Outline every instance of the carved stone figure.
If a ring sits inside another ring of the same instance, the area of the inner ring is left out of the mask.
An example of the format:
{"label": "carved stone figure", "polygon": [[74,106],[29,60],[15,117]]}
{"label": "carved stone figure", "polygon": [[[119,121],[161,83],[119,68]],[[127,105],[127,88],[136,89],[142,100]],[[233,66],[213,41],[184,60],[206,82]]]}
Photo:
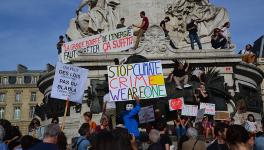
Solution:
{"label": "carved stone figure", "polygon": [[198,35],[200,36],[202,44],[203,43],[210,43],[210,37],[214,29],[222,26],[224,23],[229,21],[228,15],[226,10],[223,8],[215,7],[214,5],[210,4],[208,0],[175,0],[173,4],[170,4],[166,13],[168,15],[171,17],[171,26],[173,27],[171,33],[170,31],[170,36],[172,40],[173,40],[177,47],[182,48],[180,47],[185,47],[189,42],[188,34],[186,30],[186,25],[191,19],[196,20],[196,21],[198,25]]}
{"label": "carved stone figure", "polygon": [[[70,25],[67,31],[67,36],[68,34],[69,38],[73,40],[92,35],[111,30],[115,29],[116,25],[117,24],[119,20],[119,16],[116,7],[120,4],[119,0],[96,0],[98,1],[90,0],[83,0],[78,8],[76,12],[77,16],[70,21]],[[89,10],[87,13],[83,13],[82,14],[81,9],[87,5]]]}

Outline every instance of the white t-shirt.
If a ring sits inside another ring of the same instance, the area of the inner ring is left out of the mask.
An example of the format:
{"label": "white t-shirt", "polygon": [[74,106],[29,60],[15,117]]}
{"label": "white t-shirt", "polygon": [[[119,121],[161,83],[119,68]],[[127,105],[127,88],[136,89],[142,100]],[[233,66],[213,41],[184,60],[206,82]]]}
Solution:
{"label": "white t-shirt", "polygon": [[106,102],[106,109],[115,109],[116,107],[116,105],[114,101],[110,101],[110,94],[108,93],[104,95],[103,100],[105,104]]}
{"label": "white t-shirt", "polygon": [[257,130],[257,123],[256,122],[252,122],[247,120],[245,124],[245,129],[250,132],[256,132]]}

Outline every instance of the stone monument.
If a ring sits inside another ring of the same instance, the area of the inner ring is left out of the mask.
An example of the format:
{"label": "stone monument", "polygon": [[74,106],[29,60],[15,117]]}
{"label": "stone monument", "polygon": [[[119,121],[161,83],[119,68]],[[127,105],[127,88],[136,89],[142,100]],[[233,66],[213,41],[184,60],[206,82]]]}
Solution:
{"label": "stone monument", "polygon": [[[204,49],[211,49],[211,36],[215,28],[221,28],[225,22],[229,22],[228,14],[225,8],[217,7],[212,4],[210,4],[208,0],[146,0],[121,0],[123,1],[115,0],[99,0],[95,1],[91,0],[83,0],[79,7],[77,10],[77,16],[71,20],[67,33],[68,37],[73,40],[111,30],[114,30],[121,17],[126,18],[126,26],[130,26],[133,24],[140,24],[142,19],[138,16],[140,11],[145,11],[151,26],[149,29],[150,31],[152,27],[156,28],[164,18],[166,16],[170,17],[171,21],[168,23],[169,37],[176,47],[180,49],[190,49],[190,42],[186,28],[186,25],[191,19],[198,20],[198,34]],[[81,9],[87,5],[89,10],[88,12],[81,12]],[[157,35],[164,31],[154,29]]]}

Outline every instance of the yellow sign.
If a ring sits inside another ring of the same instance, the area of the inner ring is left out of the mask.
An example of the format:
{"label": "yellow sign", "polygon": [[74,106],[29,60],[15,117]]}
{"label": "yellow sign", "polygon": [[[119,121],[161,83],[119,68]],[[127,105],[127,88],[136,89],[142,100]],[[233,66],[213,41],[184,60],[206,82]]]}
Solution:
{"label": "yellow sign", "polygon": [[155,75],[153,76],[149,76],[149,84],[152,85],[164,85],[165,83],[164,84],[164,79],[163,75]]}

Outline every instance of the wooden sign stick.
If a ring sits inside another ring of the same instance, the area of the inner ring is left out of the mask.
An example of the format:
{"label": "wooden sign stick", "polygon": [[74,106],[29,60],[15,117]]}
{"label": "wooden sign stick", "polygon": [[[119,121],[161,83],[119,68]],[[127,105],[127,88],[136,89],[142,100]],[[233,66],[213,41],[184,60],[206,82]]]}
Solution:
{"label": "wooden sign stick", "polygon": [[65,109],[64,115],[61,128],[62,132],[64,130],[66,118],[67,113],[69,104],[69,98],[67,98]]}

